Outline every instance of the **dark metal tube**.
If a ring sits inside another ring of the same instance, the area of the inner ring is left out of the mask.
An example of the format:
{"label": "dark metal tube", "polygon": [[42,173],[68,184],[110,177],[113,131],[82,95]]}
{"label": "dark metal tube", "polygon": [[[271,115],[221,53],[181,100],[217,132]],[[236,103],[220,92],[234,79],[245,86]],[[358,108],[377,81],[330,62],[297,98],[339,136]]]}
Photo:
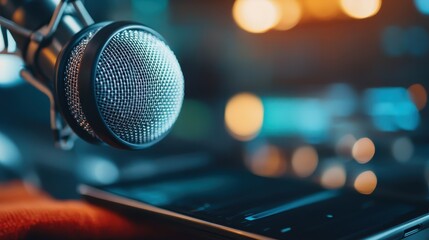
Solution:
{"label": "dark metal tube", "polygon": [[[79,31],[85,26],[79,19],[78,15],[73,9],[69,7],[59,24],[57,30],[49,40],[38,48],[34,57],[34,62],[26,62],[29,68],[35,73],[38,78],[45,78],[40,80],[46,81],[46,84],[52,85],[54,78],[56,61],[60,52],[66,43]],[[14,1],[8,0],[6,1],[0,1],[0,14],[4,17],[9,19],[21,26],[33,31],[37,30],[46,25],[48,25],[50,20],[59,1],[57,0],[16,0]],[[32,46],[28,37],[24,37],[11,31],[12,34],[17,43],[18,47],[26,58],[28,52]]]}

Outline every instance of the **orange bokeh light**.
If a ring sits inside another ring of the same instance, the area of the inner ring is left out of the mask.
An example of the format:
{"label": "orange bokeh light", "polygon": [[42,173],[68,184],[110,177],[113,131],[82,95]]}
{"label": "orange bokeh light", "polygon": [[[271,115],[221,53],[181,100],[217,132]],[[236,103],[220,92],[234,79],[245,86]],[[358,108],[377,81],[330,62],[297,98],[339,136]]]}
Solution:
{"label": "orange bokeh light", "polygon": [[358,162],[362,164],[369,162],[373,157],[375,153],[375,146],[372,140],[368,138],[362,138],[358,140],[357,140],[353,146],[352,151],[352,155],[354,159]]}
{"label": "orange bokeh light", "polygon": [[307,1],[303,1],[305,7],[309,14],[315,18],[324,20],[331,19],[338,15],[340,11],[340,9],[339,0],[305,0]]}
{"label": "orange bokeh light", "polygon": [[238,94],[229,100],[226,106],[225,113],[225,123],[228,130],[231,135],[235,138],[242,141],[247,141],[253,139],[259,132],[262,126],[263,120],[264,110],[263,105],[260,98],[254,94],[246,93]]}
{"label": "orange bokeh light", "polygon": [[281,16],[280,10],[278,6],[274,0],[236,0],[233,6],[233,17],[238,26],[243,29],[249,32],[254,33],[262,33],[268,31],[279,23]]}
{"label": "orange bokeh light", "polygon": [[375,15],[379,12],[382,3],[381,0],[341,0],[341,7],[344,13],[353,18],[360,19],[371,17]]}
{"label": "orange bokeh light", "polygon": [[377,178],[373,171],[365,171],[358,175],[354,183],[354,187],[359,193],[368,195],[372,193],[375,189],[377,185]]}
{"label": "orange bokeh light", "polygon": [[301,177],[305,177],[309,176],[314,172],[317,167],[318,163],[318,156],[317,152],[314,148],[310,146],[305,146],[307,147],[301,147],[296,150],[293,154],[292,159],[292,167],[294,171],[297,175]]}
{"label": "orange bokeh light", "polygon": [[423,85],[419,84],[413,84],[408,88],[408,92],[417,108],[417,109],[422,110],[426,106],[427,102],[427,92]]}
{"label": "orange bokeh light", "polygon": [[283,175],[286,171],[286,160],[282,151],[278,148],[274,146],[268,145],[264,145],[256,150],[254,153],[246,158],[247,159],[246,164],[251,171],[253,173],[260,176],[273,177],[277,177]]}
{"label": "orange bokeh light", "polygon": [[346,174],[345,169],[341,166],[334,166],[325,170],[322,174],[320,181],[321,185],[326,188],[330,189],[334,189],[339,188],[344,186],[346,181]]}
{"label": "orange bokeh light", "polygon": [[298,24],[301,19],[302,15],[302,8],[300,4],[297,0],[276,0],[276,2],[277,6],[281,13],[281,17],[279,22],[278,23],[275,27],[276,30],[288,30],[294,27]]}

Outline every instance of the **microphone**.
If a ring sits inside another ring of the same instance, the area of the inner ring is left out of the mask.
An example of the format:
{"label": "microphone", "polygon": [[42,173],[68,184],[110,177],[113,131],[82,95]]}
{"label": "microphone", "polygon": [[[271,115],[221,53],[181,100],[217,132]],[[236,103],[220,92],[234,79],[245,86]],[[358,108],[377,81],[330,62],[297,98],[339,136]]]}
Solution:
{"label": "microphone", "polygon": [[[51,124],[57,145],[65,149],[73,147],[74,133],[90,143],[105,143],[113,147],[123,149],[140,149],[145,148],[161,140],[170,130],[179,115],[184,96],[184,78],[178,60],[162,36],[149,27],[134,22],[105,22],[95,24],[80,0],[20,0],[16,1],[1,1],[0,6],[0,26],[9,29],[16,40],[18,48],[27,66],[21,73],[22,77],[49,97],[51,101]],[[46,12],[51,12],[52,19],[46,19]],[[34,11],[40,8],[40,14]]]}

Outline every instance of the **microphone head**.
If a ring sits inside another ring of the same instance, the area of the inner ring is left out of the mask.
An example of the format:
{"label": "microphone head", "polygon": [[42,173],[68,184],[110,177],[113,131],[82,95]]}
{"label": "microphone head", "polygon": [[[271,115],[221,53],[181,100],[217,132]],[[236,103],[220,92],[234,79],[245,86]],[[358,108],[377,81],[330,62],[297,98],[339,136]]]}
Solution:
{"label": "microphone head", "polygon": [[160,35],[148,27],[138,24],[126,22],[95,24],[81,31],[66,45],[57,61],[55,86],[58,105],[65,119],[72,129],[82,138],[93,143],[104,142],[116,148],[129,149],[139,149],[147,147],[162,139],[171,129],[179,114],[184,96],[184,78],[179,64],[174,54]]}

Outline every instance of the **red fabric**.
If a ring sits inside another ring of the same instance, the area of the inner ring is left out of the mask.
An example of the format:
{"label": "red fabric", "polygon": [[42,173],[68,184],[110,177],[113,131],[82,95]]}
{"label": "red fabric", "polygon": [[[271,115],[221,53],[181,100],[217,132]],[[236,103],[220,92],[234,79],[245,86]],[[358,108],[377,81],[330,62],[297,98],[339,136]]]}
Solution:
{"label": "red fabric", "polygon": [[11,182],[13,183],[0,184],[0,239],[21,239],[26,238],[49,239],[108,239],[153,238],[155,232],[154,227],[147,224],[136,223],[118,214],[82,201],[60,201],[53,199],[46,194],[35,188],[27,185],[21,182]]}

